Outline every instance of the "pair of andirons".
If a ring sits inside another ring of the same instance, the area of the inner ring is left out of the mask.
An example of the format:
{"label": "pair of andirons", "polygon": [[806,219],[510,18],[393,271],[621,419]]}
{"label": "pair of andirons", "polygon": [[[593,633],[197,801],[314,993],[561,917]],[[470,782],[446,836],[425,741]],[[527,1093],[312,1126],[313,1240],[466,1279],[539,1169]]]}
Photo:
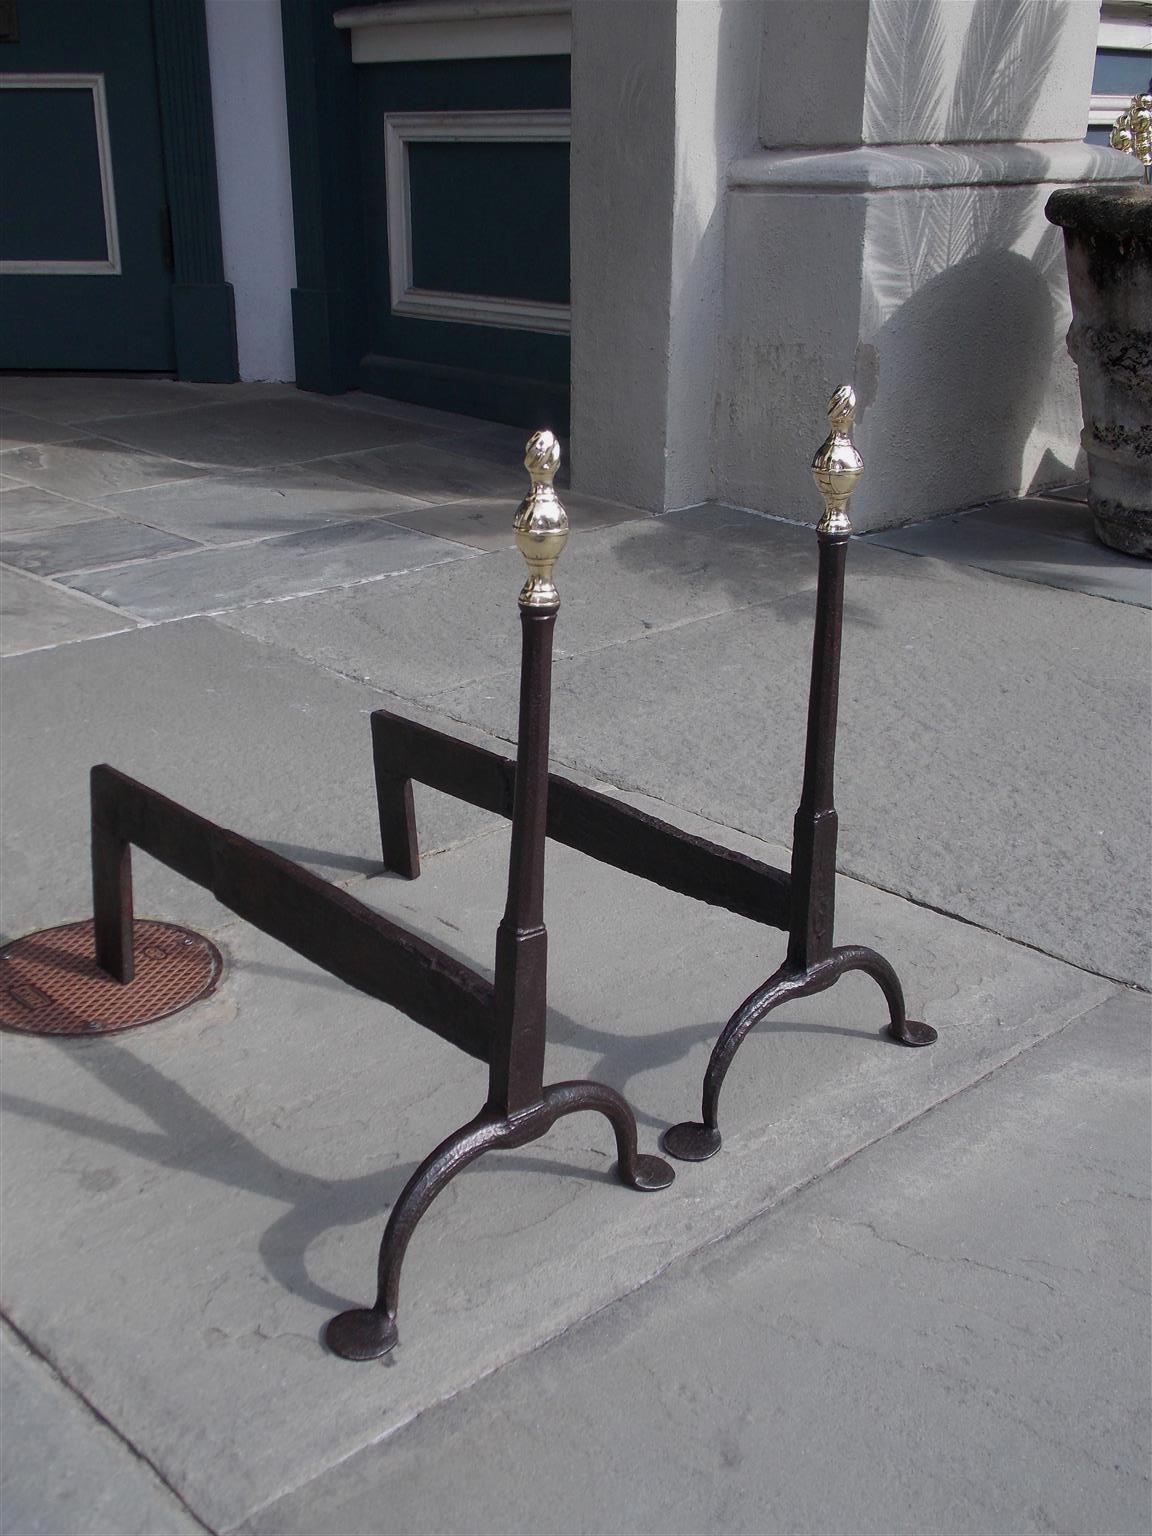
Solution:
{"label": "pair of andirons", "polygon": [[890,963],[870,948],[833,945],[837,821],[833,789],[845,558],[851,529],[846,506],[864,466],[848,434],[855,408],[853,391],[844,386],[830,400],[830,430],[811,466],[826,509],[817,529],[819,568],[805,767],[789,872],[777,869],[666,824],[620,801],[548,772],[552,636],[560,603],[553,571],[568,538],[568,519],[553,486],[561,455],[551,432],[536,432],[526,447],[531,489],[515,515],[515,539],[530,572],[519,598],[522,650],[517,755],[511,759],[382,710],[372,715],[373,754],[384,866],[410,879],[421,871],[411,783],[420,782],[511,819],[506,912],[497,930],[492,980],[286,859],[195,814],[105,765],[92,769],[93,857],[96,957],[103,970],[123,983],[133,976],[131,846],[136,845],[213,892],[224,905],[347,983],[391,1005],[489,1066],[488,1094],[477,1115],[437,1146],[412,1175],[390,1213],[379,1255],[377,1299],[372,1307],[343,1312],[327,1325],[326,1342],[341,1357],[376,1359],[395,1347],[401,1267],[413,1231],[436,1196],[459,1171],[487,1150],[519,1147],[544,1135],[559,1117],[590,1109],[604,1114],[615,1132],[620,1180],[637,1191],[659,1191],[675,1178],[669,1162],[638,1151],[635,1115],[618,1091],[596,1080],[545,1084],[547,936],[544,923],[544,852],[548,837],[657,884],[788,932],[785,962],[734,1012],[712,1051],[704,1083],[701,1119],[671,1126],[662,1149],[673,1158],[701,1162],[719,1151],[718,1099],[726,1073],[745,1035],[782,1002],[826,989],[847,971],[862,970],[878,983],[889,1006],[888,1034],[909,1047],[930,1044],[937,1036],[930,1026],[907,1019],[901,985]]}

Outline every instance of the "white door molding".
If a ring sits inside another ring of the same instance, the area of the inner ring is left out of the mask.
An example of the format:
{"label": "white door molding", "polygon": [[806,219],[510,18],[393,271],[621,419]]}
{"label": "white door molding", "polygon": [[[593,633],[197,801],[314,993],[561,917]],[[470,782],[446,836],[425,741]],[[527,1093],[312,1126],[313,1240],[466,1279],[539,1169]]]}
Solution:
{"label": "white door molding", "polygon": [[104,79],[104,74],[22,73],[18,74],[0,74],[0,89],[77,89],[90,91],[92,96],[105,232],[106,258],[101,260],[50,259],[0,260],[0,274],[64,275],[120,275],[121,269],[117,215]]}
{"label": "white door molding", "polygon": [[411,198],[408,145],[414,142],[460,143],[465,142],[507,143],[568,142],[570,135],[570,113],[566,110],[434,112],[385,114],[384,120],[389,272],[392,310],[394,314],[562,334],[571,331],[571,305],[491,295],[466,294],[417,288],[413,281]]}

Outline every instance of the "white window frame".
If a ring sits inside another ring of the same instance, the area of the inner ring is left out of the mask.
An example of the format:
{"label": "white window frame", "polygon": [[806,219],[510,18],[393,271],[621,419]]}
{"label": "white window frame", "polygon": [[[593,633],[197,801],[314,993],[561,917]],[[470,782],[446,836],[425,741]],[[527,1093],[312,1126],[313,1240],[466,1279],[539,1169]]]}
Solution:
{"label": "white window frame", "polygon": [[[1137,50],[1147,52],[1152,64],[1152,3],[1148,0],[1108,0],[1102,5],[1097,40],[1097,52],[1113,50],[1128,51]],[[1095,93],[1091,97],[1088,121],[1088,127],[1111,127],[1119,116],[1131,105],[1131,95]]]}
{"label": "white window frame", "polygon": [[473,0],[391,0],[386,4],[352,6],[335,12],[333,25],[350,33],[352,60],[357,64],[432,59],[565,55],[571,54],[571,0],[485,0],[482,5]]}
{"label": "white window frame", "polygon": [[570,141],[570,113],[565,110],[401,113],[384,116],[388,252],[392,314],[560,334],[571,331],[571,305],[491,295],[465,294],[414,287],[413,279],[411,204],[408,145],[414,142],[458,143],[463,142],[513,143]]}
{"label": "white window frame", "polygon": [[1140,50],[1152,53],[1152,4],[1147,0],[1106,0],[1102,6],[1096,48],[1107,50]]}
{"label": "white window frame", "polygon": [[122,273],[104,74],[0,73],[0,89],[74,89],[91,91],[93,102],[107,257],[101,260],[43,259],[0,261],[0,273],[39,275],[118,275]]}

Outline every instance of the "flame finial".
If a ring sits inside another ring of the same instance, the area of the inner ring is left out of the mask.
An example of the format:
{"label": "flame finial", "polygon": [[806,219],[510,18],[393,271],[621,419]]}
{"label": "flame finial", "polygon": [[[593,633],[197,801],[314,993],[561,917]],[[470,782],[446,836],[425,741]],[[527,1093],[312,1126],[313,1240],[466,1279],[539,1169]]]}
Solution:
{"label": "flame finial", "polygon": [[554,567],[567,542],[569,531],[568,517],[554,489],[553,480],[560,466],[560,447],[554,435],[550,430],[541,430],[532,435],[526,446],[524,465],[531,478],[531,489],[518,508],[514,523],[516,544],[529,568],[530,574],[519,596],[520,607],[530,609],[554,609],[559,607],[559,595],[553,581]]}
{"label": "flame finial", "polygon": [[817,529],[818,534],[850,534],[853,530],[847,514],[847,504],[863,472],[863,462],[848,434],[856,412],[856,396],[850,385],[844,385],[837,389],[830,399],[827,410],[830,426],[829,434],[814,456],[811,467],[814,479],[825,502],[825,511]]}
{"label": "flame finial", "polygon": [[1133,155],[1143,165],[1146,181],[1152,174],[1152,94],[1141,93],[1134,95],[1128,108],[1116,119],[1110,135],[1110,143],[1113,148]]}

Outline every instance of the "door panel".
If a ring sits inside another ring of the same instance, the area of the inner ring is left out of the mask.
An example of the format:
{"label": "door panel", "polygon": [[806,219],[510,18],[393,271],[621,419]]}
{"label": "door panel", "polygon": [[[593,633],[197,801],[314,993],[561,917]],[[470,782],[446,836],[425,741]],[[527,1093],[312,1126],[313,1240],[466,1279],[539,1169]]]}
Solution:
{"label": "door panel", "polygon": [[0,121],[6,170],[0,188],[3,235],[0,239],[0,366],[8,368],[171,371],[175,367],[164,182],[150,0],[18,0],[19,42],[0,44]]}
{"label": "door panel", "polygon": [[365,220],[367,335],[361,369],[361,388],[531,428],[544,424],[567,431],[569,387],[569,272],[568,151],[569,59],[560,57],[425,61],[356,67]]}

